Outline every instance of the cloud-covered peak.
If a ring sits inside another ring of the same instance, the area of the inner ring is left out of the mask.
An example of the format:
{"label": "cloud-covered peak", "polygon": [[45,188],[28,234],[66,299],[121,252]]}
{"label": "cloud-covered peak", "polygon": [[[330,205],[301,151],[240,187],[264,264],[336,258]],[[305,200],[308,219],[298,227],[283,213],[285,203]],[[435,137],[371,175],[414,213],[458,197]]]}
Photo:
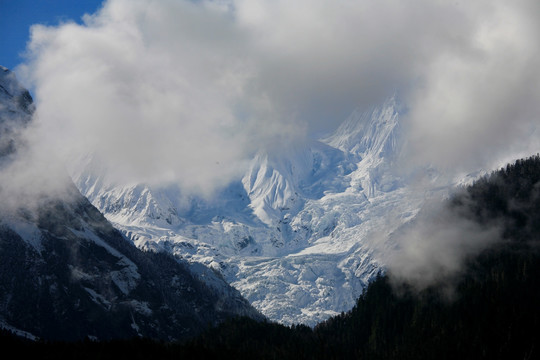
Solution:
{"label": "cloud-covered peak", "polygon": [[402,122],[408,140],[407,157],[412,165],[429,163],[447,169],[487,167],[509,154],[530,151],[538,145],[538,134],[533,131],[538,123],[540,82],[535,60],[539,54],[538,6],[534,0],[511,3],[497,0],[458,4],[418,0],[405,4],[399,1],[275,1],[261,0],[191,1],[107,0],[97,13],[86,16],[84,24],[64,23],[54,27],[34,26],[28,48],[28,62],[20,69],[35,87],[40,122],[53,144],[63,139],[56,152],[71,154],[97,153],[126,180],[179,183],[183,188],[207,194],[231,180],[239,178],[251,157],[261,148],[271,151],[335,129],[354,109],[367,110],[398,91],[408,111]]}

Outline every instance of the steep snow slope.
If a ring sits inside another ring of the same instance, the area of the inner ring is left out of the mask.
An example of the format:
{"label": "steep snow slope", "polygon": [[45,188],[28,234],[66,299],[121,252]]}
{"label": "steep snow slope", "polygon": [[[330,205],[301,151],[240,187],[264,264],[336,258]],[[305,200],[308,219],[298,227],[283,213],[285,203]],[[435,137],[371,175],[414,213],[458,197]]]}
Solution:
{"label": "steep snow slope", "polygon": [[[28,146],[21,139],[21,133],[32,117],[33,106],[31,96],[18,83],[13,73],[0,67],[0,143],[4,145],[0,154],[0,326],[32,338],[63,340],[81,340],[87,337],[99,339],[124,338],[143,336],[168,340],[185,338],[227,318],[240,315],[262,318],[235,289],[227,285],[219,275],[199,264],[189,264],[164,254],[142,252],[118,232],[88,200],[84,198],[65,174],[48,174],[28,167],[40,165],[34,162],[24,160]],[[59,181],[65,188],[52,190],[43,184],[43,179],[48,175]],[[23,183],[13,183],[29,176]]]}
{"label": "steep snow slope", "polygon": [[241,181],[229,185],[210,201],[186,195],[177,186],[151,187],[144,184],[116,184],[107,180],[107,172],[97,168],[100,160],[90,157],[73,167],[72,176],[79,189],[120,229],[140,247],[146,249],[164,249],[181,258],[205,264],[219,271],[257,308],[271,319],[283,322],[313,324],[339,312],[350,309],[366,284],[382,268],[375,255],[388,234],[415,215],[428,193],[418,191],[394,171],[401,147],[399,117],[401,110],[396,98],[391,99],[368,112],[355,111],[331,136],[321,140],[285,149],[279,154],[257,153]]}

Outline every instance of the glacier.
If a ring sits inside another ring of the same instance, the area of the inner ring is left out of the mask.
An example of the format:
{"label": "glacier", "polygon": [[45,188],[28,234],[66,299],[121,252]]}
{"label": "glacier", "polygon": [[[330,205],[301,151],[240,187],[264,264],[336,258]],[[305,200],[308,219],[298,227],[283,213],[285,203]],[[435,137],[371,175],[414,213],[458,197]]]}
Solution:
{"label": "glacier", "polygon": [[[243,177],[225,187],[210,199],[184,193],[178,185],[121,184],[111,180],[101,162],[94,155],[87,155],[71,164],[70,173],[77,187],[109,220],[141,249],[168,252],[193,264],[203,264],[216,271],[231,284],[257,309],[270,319],[286,324],[300,323],[313,325],[334,315],[352,308],[366,286],[385,267],[379,254],[392,244],[388,240],[392,232],[415,216],[426,199],[445,196],[449,187],[446,181],[442,186],[438,173],[429,167],[405,172],[400,164],[404,140],[400,119],[406,111],[395,95],[384,103],[367,111],[356,110],[331,134],[324,138],[290,146],[276,154],[261,151],[254,155]],[[199,275],[204,280],[204,271]]]}

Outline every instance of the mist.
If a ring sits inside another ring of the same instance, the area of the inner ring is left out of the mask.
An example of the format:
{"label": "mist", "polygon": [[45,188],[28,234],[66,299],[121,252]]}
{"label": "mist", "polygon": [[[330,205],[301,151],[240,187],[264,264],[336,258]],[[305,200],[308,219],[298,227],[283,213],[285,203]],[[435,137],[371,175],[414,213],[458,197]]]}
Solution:
{"label": "mist", "polygon": [[[442,286],[451,295],[453,287],[465,269],[465,263],[488,247],[502,241],[502,224],[493,221],[488,223],[480,224],[465,205],[458,208],[449,206],[448,202],[436,200],[426,202],[414,220],[400,227],[390,236],[390,240],[378,250],[378,255],[386,266],[391,280],[397,287],[404,282],[419,292],[433,285]],[[462,194],[460,198],[464,201],[468,198]]]}
{"label": "mist", "polygon": [[68,199],[71,195],[69,189],[73,190],[73,186],[61,161],[51,154],[50,142],[42,137],[42,131],[32,119],[35,112],[35,107],[28,92],[20,83],[14,73],[0,66],[0,200],[2,216],[12,215],[20,211],[32,212],[38,208],[42,202],[48,199]]}
{"label": "mist", "polygon": [[5,156],[0,159],[0,211],[3,216],[7,214],[14,214],[20,211],[34,213],[46,202],[52,200],[61,200],[70,201],[74,199],[73,185],[66,169],[58,159],[52,158],[48,146],[35,138],[36,134],[35,129],[27,128],[17,134],[16,153],[11,156]]}
{"label": "mist", "polygon": [[540,75],[535,65],[540,54],[539,36],[540,32],[539,24],[540,10],[538,2],[524,1],[511,4],[501,2],[475,3],[471,16],[474,23],[474,29],[469,35],[466,43],[450,52],[442,51],[434,55],[425,69],[416,89],[410,92],[407,102],[411,110],[408,115],[409,127],[410,155],[415,163],[432,163],[444,170],[459,168],[468,169],[481,167],[492,169],[500,165],[501,158],[508,158],[510,154],[528,155],[538,151],[538,131],[540,106],[537,100],[540,93]]}

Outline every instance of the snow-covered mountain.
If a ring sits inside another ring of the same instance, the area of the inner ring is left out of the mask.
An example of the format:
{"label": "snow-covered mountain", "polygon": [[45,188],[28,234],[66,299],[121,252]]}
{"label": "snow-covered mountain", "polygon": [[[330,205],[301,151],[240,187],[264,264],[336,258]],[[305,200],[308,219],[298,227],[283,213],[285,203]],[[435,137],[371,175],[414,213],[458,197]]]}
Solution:
{"label": "snow-covered mountain", "polygon": [[[25,167],[41,164],[22,161],[28,150],[21,134],[32,118],[33,106],[29,93],[20,86],[12,72],[0,66],[0,234],[0,327],[6,328],[28,337],[61,340],[81,340],[87,337],[98,339],[125,338],[140,336],[170,340],[184,338],[203,330],[210,324],[216,324],[227,318],[240,315],[263,318],[236,290],[228,285],[219,274],[199,264],[192,264],[176,259],[169,254],[153,252],[146,253],[138,249],[109,223],[97,209],[84,198],[70,180],[67,174],[47,174],[67,185],[60,191],[50,191],[43,183],[46,174]],[[23,183],[13,183],[24,178]]]}
{"label": "snow-covered mountain", "polygon": [[[107,172],[99,167],[100,161],[90,156],[73,166],[72,177],[80,190],[108,219],[140,248],[166,250],[181,258],[207,265],[217,270],[258,309],[271,319],[286,323],[303,323],[312,325],[337,313],[350,309],[366,285],[383,267],[376,254],[392,231],[415,216],[428,194],[410,185],[410,178],[395,171],[402,146],[399,118],[403,110],[395,96],[367,112],[355,111],[329,137],[283,150],[279,154],[257,153],[242,179],[228,186],[210,200],[187,195],[177,186],[156,187],[143,184],[118,184],[108,180]],[[429,183],[429,173],[423,173]]]}

